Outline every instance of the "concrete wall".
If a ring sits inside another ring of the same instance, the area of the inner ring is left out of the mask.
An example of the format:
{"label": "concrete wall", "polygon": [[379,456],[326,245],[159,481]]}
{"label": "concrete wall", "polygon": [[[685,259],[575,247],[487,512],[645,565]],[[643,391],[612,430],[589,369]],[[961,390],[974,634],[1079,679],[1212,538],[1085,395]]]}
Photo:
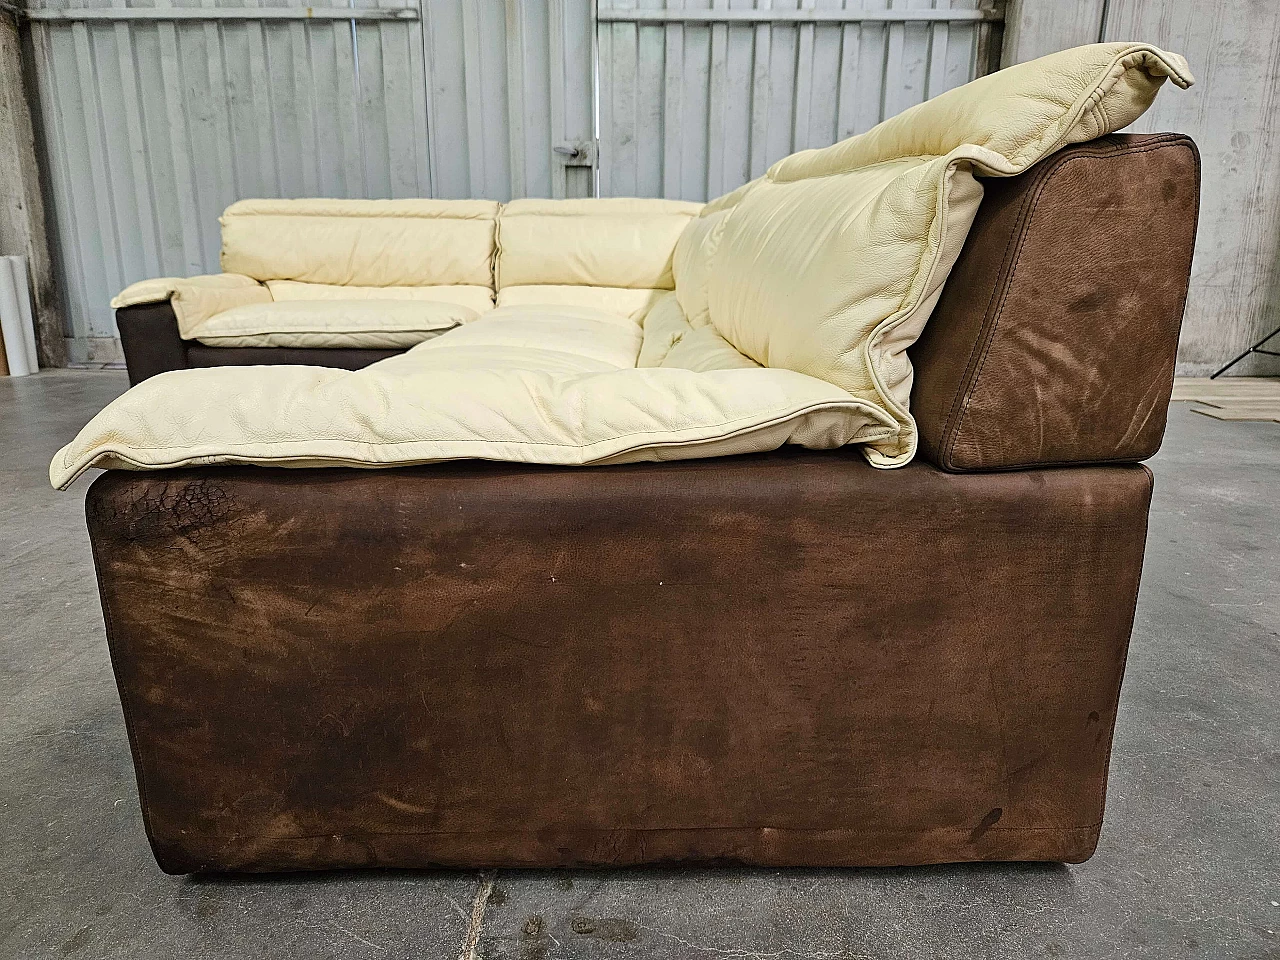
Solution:
{"label": "concrete wall", "polygon": [[[1132,128],[1139,131],[1176,130],[1190,134],[1199,144],[1203,161],[1203,189],[1199,235],[1179,357],[1180,374],[1206,375],[1280,324],[1280,5],[1273,0],[1083,0],[1077,4],[1053,0],[1015,0],[1009,7],[1005,63],[1020,62],[1055,50],[1097,40],[1143,39],[1186,56],[1199,83],[1190,90],[1163,92],[1151,112]],[[1280,360],[1254,356],[1231,370],[1238,374],[1280,374]]]}
{"label": "concrete wall", "polygon": [[62,318],[46,231],[46,222],[28,93],[24,80],[23,59],[17,22],[9,12],[0,9],[0,255],[18,255],[26,258],[31,287],[40,364],[45,367],[64,365],[66,357],[62,334]]}

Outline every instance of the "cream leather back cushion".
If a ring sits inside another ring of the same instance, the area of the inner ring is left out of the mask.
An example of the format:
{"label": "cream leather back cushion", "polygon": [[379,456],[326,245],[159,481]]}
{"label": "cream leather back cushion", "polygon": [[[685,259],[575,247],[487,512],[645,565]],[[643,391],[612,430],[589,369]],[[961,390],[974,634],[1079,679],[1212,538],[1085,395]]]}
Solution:
{"label": "cream leather back cushion", "polygon": [[517,200],[504,205],[499,216],[496,282],[499,293],[506,287],[525,285],[591,286],[638,289],[673,289],[671,262],[676,242],[703,205],[679,201],[614,198],[574,200]]}
{"label": "cream leather back cushion", "polygon": [[905,350],[918,338],[962,246],[983,194],[975,174],[1013,176],[1053,151],[1125,127],[1145,111],[1166,77],[1185,87],[1194,82],[1183,58],[1144,44],[1111,43],[1076,48],[992,74],[912,108],[865,133],[828,148],[801,152],[776,163],[766,176],[710,204],[680,240],[674,260],[677,295],[692,327],[709,324],[744,355],[766,366],[790,369],[823,379],[885,410],[899,425],[893,436],[870,444],[867,457],[878,466],[907,463],[916,449],[915,425],[908,408],[913,373]]}
{"label": "cream leather back cushion", "polygon": [[499,206],[496,202],[416,199],[388,200],[243,200],[228,207],[222,217],[222,271],[241,274],[260,281],[281,280],[372,287],[439,285],[492,286],[495,226]]}

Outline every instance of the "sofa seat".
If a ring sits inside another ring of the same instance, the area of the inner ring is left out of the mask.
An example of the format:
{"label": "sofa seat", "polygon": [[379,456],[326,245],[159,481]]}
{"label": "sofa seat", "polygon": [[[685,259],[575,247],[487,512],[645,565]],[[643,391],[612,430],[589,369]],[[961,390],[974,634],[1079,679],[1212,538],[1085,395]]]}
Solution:
{"label": "sofa seat", "polygon": [[[182,336],[238,348],[393,347],[440,332],[410,318],[388,330],[354,330],[345,320],[351,301],[277,303],[272,285],[372,288],[491,286],[498,306],[492,314],[354,374],[310,370],[198,371],[180,381],[163,378],[122,398],[89,425],[51,465],[56,486],[91,465],[158,469],[193,462],[409,464],[464,457],[558,464],[585,464],[762,451],[786,442],[822,449],[858,442],[876,467],[902,467],[915,456],[919,435],[911,407],[913,368],[908,354],[940,299],[986,191],[984,179],[1021,177],[1055,153],[1136,121],[1169,78],[1183,88],[1194,82],[1184,60],[1147,44],[1090,45],[998,72],[923,103],[848,141],[782,159],[755,181],[708,204],[634,199],[475,201],[242,200],[224,213],[221,264],[225,279],[206,278],[199,292],[221,309],[200,319],[180,283],[170,298]],[[1115,204],[1100,186],[1081,205],[1111,220]],[[1116,255],[1122,263],[1152,242],[1146,235]],[[978,373],[990,379],[1006,372],[981,358]],[[295,330],[270,329],[275,316],[293,317]],[[250,300],[234,310],[222,302],[236,295]],[[1112,261],[1098,259],[1090,270],[1111,270]],[[365,316],[393,308],[380,299]],[[211,335],[200,322],[225,324]]]}
{"label": "sofa seat", "polygon": [[773,449],[788,442],[818,449],[878,438],[895,429],[892,420],[871,404],[821,380],[788,370],[757,367],[723,344],[713,363],[703,354],[697,371],[666,357],[662,366],[637,368],[644,339],[643,326],[626,316],[602,310],[547,305],[502,308],[398,355],[353,372],[319,367],[274,367],[266,377],[261,368],[231,366],[163,374],[141,383],[101,412],[51,463],[51,481],[63,488],[90,466],[148,470],[220,461],[283,465],[428,463],[464,458],[581,465],[726,455]]}
{"label": "sofa seat", "polygon": [[188,331],[188,338],[214,347],[251,347],[406,348],[440,335],[480,316],[476,310],[463,305],[422,300],[334,299],[330,300],[289,300],[278,302],[249,304],[217,313],[194,324]]}

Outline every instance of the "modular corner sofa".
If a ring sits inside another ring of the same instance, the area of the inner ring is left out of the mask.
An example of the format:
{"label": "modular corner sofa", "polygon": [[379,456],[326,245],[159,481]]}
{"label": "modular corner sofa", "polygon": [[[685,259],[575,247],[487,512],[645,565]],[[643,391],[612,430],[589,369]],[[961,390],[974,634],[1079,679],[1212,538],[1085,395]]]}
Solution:
{"label": "modular corner sofa", "polygon": [[[1038,105],[1062,98],[1071,125],[1028,163],[1001,168],[991,138],[958,134],[962,158],[931,180],[928,157],[876,159],[903,131],[893,126],[776,166],[764,180],[701,208],[628,202],[547,206],[513,229],[492,206],[496,303],[356,372],[312,366],[219,367],[190,340],[170,351],[176,369],[145,378],[54,460],[55,485],[102,464],[85,504],[110,648],[129,734],[148,836],[161,868],[172,873],[377,867],[588,866],[690,861],[786,865],[899,865],[980,860],[1084,861],[1098,844],[1117,707],[1141,570],[1152,476],[1142,464],[1162,439],[1197,221],[1200,160],[1188,137],[1107,133],[1148,102],[1164,76],[1190,83],[1181,60],[1140,45],[1101,45],[917,110],[908,128],[943,114],[970,132],[1007,86],[1052,78]],[[849,333],[838,325],[875,300],[867,288],[898,304],[857,346],[822,353]],[[172,333],[200,292],[133,303]],[[217,350],[400,350],[406,346],[283,340]],[[891,297],[881,289],[906,244],[914,279]],[[276,360],[356,366],[369,354],[277,354]],[[973,217],[948,235],[944,202],[965,200]],[[384,234],[362,232],[345,250],[388,249]],[[933,198],[925,227],[905,233],[911,206]],[[910,411],[897,413],[890,394],[905,382]],[[783,417],[759,417],[760,404],[785,401]],[[877,235],[874,217],[887,208],[894,229]],[[868,248],[885,276],[860,273]],[[523,302],[504,291],[542,285]],[[840,199],[851,181],[872,187]]]}
{"label": "modular corner sofa", "polygon": [[171,370],[227,365],[310,364],[353,370],[392,356],[500,308],[517,309],[534,305],[601,310],[639,321],[662,295],[673,290],[672,253],[678,238],[703,205],[669,200],[621,198],[579,201],[519,200],[509,203],[463,200],[247,200],[233,204],[222,215],[221,275],[145,280],[127,287],[113,301],[131,384]]}

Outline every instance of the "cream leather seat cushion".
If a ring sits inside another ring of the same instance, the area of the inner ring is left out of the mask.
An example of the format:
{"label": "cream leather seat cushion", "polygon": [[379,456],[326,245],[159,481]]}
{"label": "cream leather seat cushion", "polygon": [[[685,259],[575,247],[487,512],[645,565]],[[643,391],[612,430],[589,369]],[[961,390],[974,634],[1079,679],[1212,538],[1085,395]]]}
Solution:
{"label": "cream leather seat cushion", "polygon": [[246,305],[218,313],[197,324],[187,332],[189,337],[210,346],[243,347],[406,348],[476,319],[480,313],[460,304],[430,302],[365,299],[357,300],[289,301]]}
{"label": "cream leather seat cushion", "polygon": [[751,369],[760,365],[743,355],[708,325],[694,327],[686,317],[674,293],[668,293],[655,304],[644,319],[644,340],[637,361],[638,367],[676,367],[698,371],[725,369]]}
{"label": "cream leather seat cushion", "polygon": [[306,366],[221,367],[165,373],[140,383],[101,412],[54,459],[49,473],[54,486],[65,487],[87,468],[152,469],[212,463],[250,463],[292,466],[341,465],[385,466],[470,458],[573,465],[714,456],[772,449],[788,441],[814,447],[835,447],[880,436],[895,427],[869,406],[828,383],[786,370],[734,369],[699,372],[679,368],[635,369],[642,336],[638,326],[606,311],[496,310],[471,324],[356,372]]}
{"label": "cream leather seat cushion", "polygon": [[143,304],[168,301],[174,313],[181,338],[190,339],[190,331],[209,317],[220,312],[244,305],[272,302],[272,294],[266,286],[250,277],[237,274],[218,274],[179,278],[156,278],[133,283],[111,300],[112,310]]}

